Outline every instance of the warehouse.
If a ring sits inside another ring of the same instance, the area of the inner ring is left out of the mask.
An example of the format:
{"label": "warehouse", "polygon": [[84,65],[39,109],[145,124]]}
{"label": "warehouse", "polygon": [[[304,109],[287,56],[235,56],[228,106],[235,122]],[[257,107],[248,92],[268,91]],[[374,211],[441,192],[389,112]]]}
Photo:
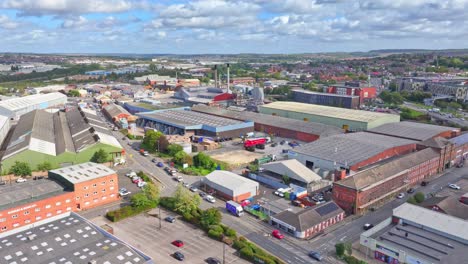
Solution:
{"label": "warehouse", "polygon": [[336,107],[352,109],[358,109],[360,106],[360,97],[353,95],[348,95],[325,93],[314,92],[303,90],[293,90],[294,101],[303,103],[320,105]]}
{"label": "warehouse", "polygon": [[425,179],[434,175],[440,171],[439,161],[440,157],[439,153],[434,149],[429,148],[412,153],[381,165],[365,170],[333,183],[333,198],[336,203],[348,213],[354,213],[359,214],[365,212],[369,208],[381,204],[389,199],[391,199],[400,192],[404,192],[410,187],[416,185]]}
{"label": "warehouse", "polygon": [[293,158],[298,160],[307,167],[311,169],[319,169],[325,171],[332,172],[338,169],[344,169],[348,175],[352,171],[356,171],[362,168],[383,160],[399,155],[410,153],[416,149],[416,142],[414,141],[364,132],[358,132],[349,134],[337,135],[328,137],[301,146],[289,151],[288,154],[289,158]]}
{"label": "warehouse", "polygon": [[206,191],[211,193],[212,192],[217,196],[227,200],[233,200],[239,202],[252,197],[258,195],[259,189],[259,183],[246,178],[231,172],[219,170],[215,170],[202,179],[203,184]]}
{"label": "warehouse", "polygon": [[10,120],[8,117],[0,115],[0,146],[2,145],[7,136],[10,129]]}
{"label": "warehouse", "polygon": [[34,224],[30,224],[25,228],[6,233],[1,235],[2,243],[0,249],[0,254],[3,260],[8,261],[3,263],[61,263],[68,264],[72,263],[119,264],[150,264],[154,263],[151,258],[131,246],[125,242],[110,234],[77,214],[68,212],[51,219],[44,220]]}
{"label": "warehouse", "polygon": [[192,111],[199,112],[232,119],[244,121],[250,121],[254,122],[254,127],[255,131],[263,132],[269,134],[279,137],[295,139],[306,142],[312,142],[322,137],[326,137],[332,135],[343,134],[345,130],[333,126],[312,122],[306,122],[299,120],[276,116],[273,116],[259,113],[244,111],[235,111],[217,107],[213,107],[202,105],[196,105],[192,107]]}
{"label": "warehouse", "polygon": [[56,92],[54,93],[42,94],[38,94],[22,97],[10,99],[4,101],[0,101],[0,115],[6,116],[12,119],[18,119],[22,115],[37,109],[44,109],[52,107],[56,107],[56,108],[64,106],[67,101],[67,96],[61,93]]}
{"label": "warehouse", "polygon": [[134,123],[136,121],[137,117],[130,114],[126,109],[119,105],[112,103],[103,108],[103,112],[106,117],[110,119],[118,126],[122,128],[128,128],[128,124],[130,123]]}
{"label": "warehouse", "polygon": [[51,113],[44,110],[36,110],[23,115],[9,137],[8,142],[5,142],[5,147],[2,159],[2,168],[7,170],[13,165],[15,161],[25,161],[34,168],[39,164],[45,161],[50,162],[54,167],[59,166],[64,163],[72,163],[89,161],[95,151],[101,148],[109,152],[114,152],[121,151],[122,147],[118,141],[98,118],[98,117],[88,110],[83,110],[73,109],[66,112],[58,111],[60,112]]}
{"label": "warehouse", "polygon": [[369,230],[362,233],[360,237],[360,244],[370,251],[370,256],[384,263],[394,264],[403,263],[419,264],[466,263],[466,256],[468,249],[468,222],[461,219],[431,210],[415,205],[405,203],[392,210],[394,211],[392,216],[377,224]]}
{"label": "warehouse", "polygon": [[138,113],[137,115],[139,118],[136,124],[140,127],[147,127],[154,128],[166,134],[178,134],[182,135],[189,134],[223,138],[235,138],[253,131],[254,129],[254,124],[250,121],[241,121],[220,117],[218,117],[202,113],[191,111],[187,108],[176,108],[178,109],[157,110],[152,112]]}
{"label": "warehouse", "polygon": [[345,215],[343,210],[332,201],[320,205],[297,212],[293,212],[286,210],[270,217],[270,224],[293,235],[298,238],[304,239],[308,239],[323,233],[325,229],[343,220]]}
{"label": "warehouse", "polygon": [[292,102],[275,102],[269,104],[258,106],[260,113],[306,121],[314,122],[337,127],[350,131],[361,131],[366,130],[388,123],[400,122],[400,116],[391,114],[341,108]]}
{"label": "warehouse", "polygon": [[420,123],[414,122],[404,121],[397,123],[390,123],[379,126],[368,130],[367,132],[396,137],[419,141],[422,141],[437,137],[450,138],[458,136],[462,129],[458,128],[442,126]]}

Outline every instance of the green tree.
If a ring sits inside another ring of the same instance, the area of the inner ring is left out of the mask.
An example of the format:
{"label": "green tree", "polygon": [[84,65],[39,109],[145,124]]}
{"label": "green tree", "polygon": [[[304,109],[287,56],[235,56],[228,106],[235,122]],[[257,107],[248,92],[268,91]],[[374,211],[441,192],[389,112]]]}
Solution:
{"label": "green tree", "polygon": [[290,182],[290,177],[287,175],[283,175],[282,178],[284,184],[288,185]]}
{"label": "green tree", "polygon": [[418,203],[420,203],[424,201],[425,199],[425,197],[424,193],[420,192],[417,192],[414,196],[415,201]]}
{"label": "green tree", "polygon": [[155,202],[159,202],[160,194],[160,190],[158,186],[151,182],[148,183],[148,184],[143,187],[143,194],[151,201]]}
{"label": "green tree", "polygon": [[458,110],[458,109],[462,108],[462,105],[456,102],[451,102],[448,104],[448,108],[450,108],[454,110]]}
{"label": "green tree", "polygon": [[183,147],[177,144],[169,144],[169,146],[167,148],[167,152],[170,156],[174,157],[178,152],[183,151]]}
{"label": "green tree", "polygon": [[92,162],[99,163],[104,163],[108,161],[109,159],[108,154],[105,150],[101,149],[99,149],[99,150],[95,152],[91,159]]}
{"label": "green tree", "polygon": [[131,197],[131,203],[133,207],[146,207],[151,205],[152,203],[152,202],[145,194],[140,192],[136,194]]}
{"label": "green tree", "polygon": [[207,169],[211,169],[213,168],[215,164],[211,157],[207,155],[203,152],[201,152],[199,153],[193,157],[193,164],[197,167],[201,167]]}
{"label": "green tree", "polygon": [[349,255],[353,254],[352,253],[352,244],[348,242],[344,244],[346,253]]}
{"label": "green tree", "polygon": [[163,153],[167,152],[167,148],[168,148],[170,144],[165,135],[161,135],[158,141],[159,142],[157,147],[159,152],[163,152]]}
{"label": "green tree", "polygon": [[157,69],[155,64],[154,63],[150,63],[148,69],[150,72],[156,72]]}
{"label": "green tree", "polygon": [[202,227],[206,229],[210,226],[214,225],[218,225],[221,223],[222,217],[221,212],[216,208],[209,208],[209,209],[202,211],[200,218],[200,223]]}
{"label": "green tree", "polygon": [[78,90],[70,90],[67,94],[67,96],[72,97],[80,97],[80,94]]}
{"label": "green tree", "polygon": [[26,176],[31,175],[32,170],[28,163],[25,162],[15,161],[14,165],[11,167],[9,173],[13,174],[17,176]]}
{"label": "green tree", "polygon": [[38,171],[47,171],[52,169],[52,164],[49,162],[47,161],[45,161],[37,165],[37,167],[36,167]]}
{"label": "green tree", "polygon": [[183,151],[178,151],[174,156],[173,160],[175,164],[179,165],[188,164],[189,166],[193,164],[193,162],[192,157]]}
{"label": "green tree", "polygon": [[174,210],[182,214],[187,213],[189,213],[197,209],[201,202],[201,199],[199,195],[193,194],[186,188],[185,189],[182,185],[178,185],[176,191],[175,191],[173,196],[175,200],[174,206]]}
{"label": "green tree", "polygon": [[335,246],[337,256],[340,258],[342,258],[344,256],[345,250],[345,245],[342,243],[337,243]]}
{"label": "green tree", "polygon": [[159,131],[149,130],[148,129],[145,133],[145,135],[142,141],[142,147],[149,151],[153,151],[157,150],[158,146],[158,141],[162,135],[164,134]]}
{"label": "green tree", "polygon": [[414,196],[410,196],[407,200],[408,203],[413,204],[417,204],[416,200],[415,200]]}

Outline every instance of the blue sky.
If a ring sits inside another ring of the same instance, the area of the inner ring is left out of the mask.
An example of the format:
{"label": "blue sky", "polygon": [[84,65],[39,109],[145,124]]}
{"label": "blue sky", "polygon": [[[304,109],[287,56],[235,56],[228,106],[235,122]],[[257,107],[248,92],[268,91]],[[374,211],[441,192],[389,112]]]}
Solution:
{"label": "blue sky", "polygon": [[209,53],[292,53],[348,51],[365,51],[375,49],[413,48],[437,49],[450,48],[468,48],[468,0],[189,0],[184,1],[156,0],[0,0],[0,52],[81,53],[165,53],[186,54]]}

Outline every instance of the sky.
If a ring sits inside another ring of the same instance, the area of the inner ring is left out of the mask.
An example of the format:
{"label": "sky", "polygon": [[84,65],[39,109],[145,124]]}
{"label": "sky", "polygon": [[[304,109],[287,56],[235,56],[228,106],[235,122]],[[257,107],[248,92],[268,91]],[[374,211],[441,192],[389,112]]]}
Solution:
{"label": "sky", "polygon": [[75,53],[117,53],[186,54],[215,53],[233,54],[242,53],[303,53],[365,51],[379,49],[429,49],[468,48],[468,0],[0,0],[0,52]]}

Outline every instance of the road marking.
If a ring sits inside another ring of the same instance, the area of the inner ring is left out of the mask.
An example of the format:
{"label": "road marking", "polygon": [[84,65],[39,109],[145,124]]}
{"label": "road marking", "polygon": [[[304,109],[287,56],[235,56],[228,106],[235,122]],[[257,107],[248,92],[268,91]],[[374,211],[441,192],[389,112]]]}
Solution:
{"label": "road marking", "polygon": [[345,237],[340,238],[340,241],[342,241],[348,236],[343,236]]}

